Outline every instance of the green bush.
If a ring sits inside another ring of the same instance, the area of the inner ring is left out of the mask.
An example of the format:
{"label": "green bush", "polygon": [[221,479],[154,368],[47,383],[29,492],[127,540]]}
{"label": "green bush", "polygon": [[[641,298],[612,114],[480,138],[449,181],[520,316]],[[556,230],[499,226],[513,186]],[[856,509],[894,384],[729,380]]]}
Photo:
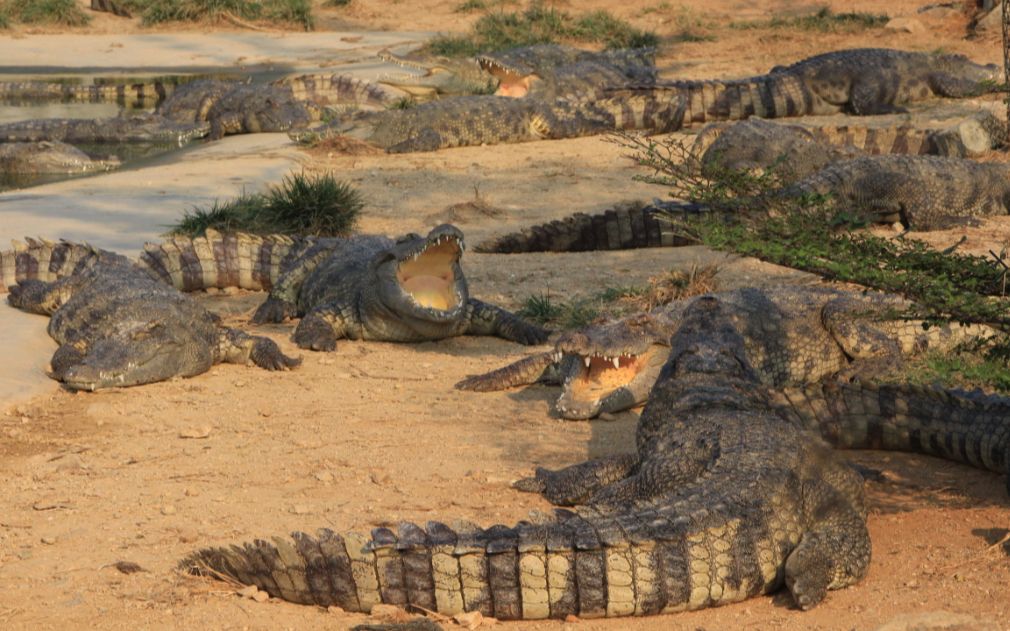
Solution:
{"label": "green bush", "polygon": [[0,0],[0,28],[9,28],[10,24],[16,22],[31,24],[59,24],[69,26],[83,26],[90,22],[90,18],[74,0]]}
{"label": "green bush", "polygon": [[197,207],[184,213],[183,217],[169,232],[192,237],[202,235],[209,227],[220,231],[239,231],[260,234],[303,234],[333,236],[345,235],[351,232],[364,203],[360,193],[346,182],[337,181],[331,174],[312,176],[303,174],[287,175],[280,185],[272,187],[264,194],[242,194],[236,199],[221,203],[216,202],[208,209]]}

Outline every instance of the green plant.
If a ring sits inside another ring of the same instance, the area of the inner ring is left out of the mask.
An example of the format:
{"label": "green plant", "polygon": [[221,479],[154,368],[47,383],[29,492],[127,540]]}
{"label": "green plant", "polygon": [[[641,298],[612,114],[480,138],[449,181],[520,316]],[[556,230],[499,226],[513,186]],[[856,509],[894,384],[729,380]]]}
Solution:
{"label": "green plant", "polygon": [[310,0],[124,0],[124,5],[140,15],[143,23],[147,25],[170,21],[195,21],[205,19],[221,19],[229,16],[245,20],[263,20],[275,22],[288,22],[298,24],[306,30],[311,30],[314,26]]}
{"label": "green plant", "polygon": [[237,198],[226,202],[216,202],[208,209],[197,207],[185,212],[183,218],[171,228],[170,233],[191,236],[202,235],[208,227],[221,231],[241,231],[262,234],[272,233],[324,235],[344,235],[351,231],[364,204],[361,194],[349,184],[336,180],[330,173],[314,176],[303,174],[287,175],[280,185],[270,187],[266,193],[258,194],[244,193]]}
{"label": "green plant", "polygon": [[324,6],[333,7],[341,7],[348,6],[351,2],[351,0],[325,0]]}
{"label": "green plant", "polygon": [[879,28],[886,24],[890,19],[886,14],[880,14],[861,12],[854,12],[834,13],[829,7],[823,7],[813,14],[802,16],[774,17],[767,21],[736,22],[730,24],[731,28],[744,29],[770,28],[775,29],[795,29],[822,32],[854,32],[874,28]]}
{"label": "green plant", "polygon": [[553,301],[548,288],[547,292],[537,295],[531,295],[524,301],[523,306],[516,312],[519,316],[542,324],[557,319],[564,310],[560,305]]}
{"label": "green plant", "polygon": [[654,46],[658,44],[658,38],[655,34],[639,30],[603,11],[597,11],[575,18],[562,10],[534,1],[525,10],[509,12],[498,10],[489,12],[479,18],[467,35],[440,35],[425,45],[429,53],[451,57],[469,56],[521,46],[568,41],[599,43],[611,48]]}
{"label": "green plant", "polygon": [[0,28],[8,28],[12,22],[19,22],[31,24],[60,24],[70,26],[82,26],[90,23],[90,17],[83,11],[75,0],[7,0],[0,3]]}

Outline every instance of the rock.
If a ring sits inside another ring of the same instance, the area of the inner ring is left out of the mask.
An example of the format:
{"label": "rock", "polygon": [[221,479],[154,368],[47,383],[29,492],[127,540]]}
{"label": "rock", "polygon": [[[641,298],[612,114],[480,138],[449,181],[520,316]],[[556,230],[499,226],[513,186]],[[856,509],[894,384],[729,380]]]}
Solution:
{"label": "rock", "polygon": [[373,605],[370,614],[371,616],[380,620],[392,622],[406,622],[410,620],[414,617],[401,608],[393,605],[381,604],[382,603]]}
{"label": "rock", "polygon": [[484,622],[482,614],[478,611],[473,611],[469,612],[452,615],[452,619],[463,628],[469,630],[477,629]]}
{"label": "rock", "polygon": [[54,536],[42,536],[40,539],[41,543],[48,545],[53,545],[57,542],[57,538]]}
{"label": "rock", "polygon": [[160,508],[161,514],[166,515],[172,515],[176,513],[175,507],[171,505],[166,505]]}
{"label": "rock", "polygon": [[917,19],[909,17],[895,17],[885,24],[884,28],[891,31],[913,33],[922,33],[926,31],[926,27]]}
{"label": "rock", "polygon": [[208,425],[202,425],[204,426],[186,428],[180,431],[178,435],[180,438],[189,439],[203,439],[208,438],[212,430],[212,426]]}
{"label": "rock", "polygon": [[996,5],[992,10],[978,18],[975,23],[974,28],[975,32],[981,32],[998,34],[1002,32],[1002,9],[1000,5]]}

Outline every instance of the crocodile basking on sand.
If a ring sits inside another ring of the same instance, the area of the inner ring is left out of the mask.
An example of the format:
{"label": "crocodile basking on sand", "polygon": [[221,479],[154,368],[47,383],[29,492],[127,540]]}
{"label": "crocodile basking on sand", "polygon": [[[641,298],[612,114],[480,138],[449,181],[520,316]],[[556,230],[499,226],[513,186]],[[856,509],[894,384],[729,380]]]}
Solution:
{"label": "crocodile basking on sand", "polygon": [[[285,356],[272,340],[222,326],[219,319],[188,296],[151,277],[148,271],[120,255],[80,245],[31,242],[27,252],[4,254],[3,259],[47,260],[47,265],[35,265],[23,279],[9,287],[8,303],[19,309],[50,316],[48,332],[60,345],[51,360],[51,376],[73,390],[91,390],[145,384],[177,377],[189,377],[205,372],[218,362],[251,363],[273,371],[295,368],[301,361]],[[63,276],[55,280],[50,268],[61,270]],[[53,260],[52,253],[58,252],[62,260]]]}
{"label": "crocodile basking on sand", "polygon": [[300,533],[236,546],[202,549],[180,562],[183,570],[233,579],[289,601],[367,612],[379,602],[443,614],[474,611],[500,619],[580,618],[662,614],[732,603],[787,587],[797,605],[806,611],[821,603],[828,591],[858,583],[870,565],[870,548],[861,478],[806,425],[840,437],[839,444],[933,452],[1005,473],[1008,405],[953,393],[929,393],[917,388],[848,386],[786,397],[765,387],[750,362],[743,338],[714,296],[692,302],[672,340],[668,359],[638,424],[635,453],[592,460],[557,471],[542,469],[515,484],[519,490],[541,493],[557,505],[580,505],[576,512],[560,511],[554,520],[490,526],[400,523],[396,530],[376,527],[369,536],[321,529],[315,537]]}
{"label": "crocodile basking on sand", "polygon": [[[749,362],[757,369],[764,384],[777,388],[813,382],[834,374],[864,374],[900,364],[904,357],[929,350],[945,351],[978,336],[993,333],[986,327],[947,324],[924,329],[921,322],[899,317],[911,307],[911,302],[892,294],[847,292],[824,287],[784,287],[764,289],[746,288],[714,294],[743,338]],[[492,391],[540,382],[557,383],[563,389],[554,407],[562,418],[578,420],[619,412],[644,403],[669,353],[669,339],[697,298],[674,301],[653,311],[565,333],[558,338],[552,351],[536,354],[490,372],[472,376],[455,385],[459,390]]]}
{"label": "crocodile basking on sand", "polygon": [[463,248],[463,235],[456,227],[445,224],[432,229],[427,236],[409,234],[394,240],[385,237],[364,235],[340,239],[320,240],[293,260],[272,288],[268,300],[255,312],[254,322],[279,322],[289,317],[302,317],[292,336],[299,347],[315,350],[333,350],[339,338],[402,342],[430,341],[460,335],[493,335],[525,344],[540,343],[546,339],[547,332],[500,308],[469,297],[468,286],[459,263]]}
{"label": "crocodile basking on sand", "polygon": [[[692,80],[648,83],[639,90],[653,94],[666,93],[668,98],[686,100],[687,106],[681,128],[714,121],[746,119],[751,116],[771,118],[842,113],[868,115],[902,112],[904,105],[936,96],[962,98],[998,90],[1003,78],[1001,69],[995,64],[979,65],[960,55],[909,52],[889,49],[866,48],[835,51],[814,56],[787,66],[777,66],[766,74],[743,79],[698,81]],[[621,93],[627,90],[617,89],[611,92]]]}
{"label": "crocodile basking on sand", "polygon": [[58,141],[71,144],[148,143],[182,146],[194,140],[207,136],[211,126],[205,122],[176,122],[154,114],[144,114],[95,119],[40,119],[0,124],[0,142],[27,142]]}

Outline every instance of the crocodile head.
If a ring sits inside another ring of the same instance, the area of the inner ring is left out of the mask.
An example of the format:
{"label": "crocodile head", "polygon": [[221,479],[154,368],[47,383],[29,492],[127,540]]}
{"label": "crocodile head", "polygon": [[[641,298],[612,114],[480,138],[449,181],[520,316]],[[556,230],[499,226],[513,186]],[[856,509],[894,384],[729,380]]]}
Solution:
{"label": "crocodile head", "polygon": [[964,55],[958,54],[944,54],[935,56],[933,63],[937,69],[965,81],[974,81],[984,86],[988,85],[987,91],[995,90],[998,86],[1004,82],[1004,73],[1002,67],[995,64],[978,64],[973,62]]}
{"label": "crocodile head", "polygon": [[477,61],[481,68],[497,80],[498,86],[495,95],[519,98],[527,96],[530,92],[535,91],[535,87],[543,81],[543,73],[550,69],[571,64],[592,53],[569,47],[547,44],[510,49],[501,52],[478,55]]}
{"label": "crocodile head", "polygon": [[126,323],[114,336],[100,340],[91,346],[82,360],[61,370],[55,364],[53,377],[59,379],[70,389],[93,391],[107,388],[132,386],[166,380],[176,376],[188,376],[208,370],[212,362],[212,350],[209,346],[191,338],[188,331],[176,330],[161,323],[143,322]]}
{"label": "crocodile head", "polygon": [[671,321],[655,314],[643,314],[611,323],[589,327],[562,335],[556,343],[555,360],[559,362],[562,393],[555,404],[559,414],[566,419],[591,419],[601,413],[613,413],[633,407],[645,401],[669,353],[669,340],[672,326]]}
{"label": "crocodile head", "polygon": [[441,324],[457,320],[463,316],[469,296],[466,281],[460,265],[460,260],[464,247],[463,233],[453,225],[444,224],[432,229],[426,237],[412,233],[399,238],[392,247],[376,255],[372,262],[379,299],[384,306],[397,314],[398,319],[417,325],[426,323]]}

